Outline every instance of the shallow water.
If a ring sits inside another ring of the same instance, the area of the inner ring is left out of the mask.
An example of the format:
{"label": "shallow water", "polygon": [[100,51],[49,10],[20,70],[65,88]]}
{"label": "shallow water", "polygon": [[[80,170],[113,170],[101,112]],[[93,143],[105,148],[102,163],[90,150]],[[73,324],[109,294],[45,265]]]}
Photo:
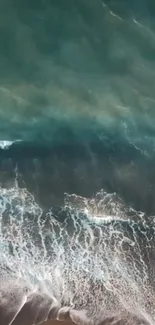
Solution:
{"label": "shallow water", "polygon": [[155,101],[155,61],[155,7],[152,1],[122,1],[76,0],[20,1],[2,0],[0,6],[0,36],[1,42],[0,59],[0,223],[1,275],[7,274],[16,279],[20,277],[34,287],[40,280],[63,305],[73,304],[77,308],[86,308],[89,312],[96,313],[103,308],[106,316],[117,310],[134,310],[155,320],[154,303],[154,253],[155,175],[154,171],[155,149],[154,105]]}

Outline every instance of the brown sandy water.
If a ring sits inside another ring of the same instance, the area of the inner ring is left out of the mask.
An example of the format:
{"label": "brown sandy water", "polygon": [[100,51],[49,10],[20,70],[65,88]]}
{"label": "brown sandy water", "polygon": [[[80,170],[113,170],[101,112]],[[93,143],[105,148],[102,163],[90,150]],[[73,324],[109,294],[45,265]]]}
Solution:
{"label": "brown sandy water", "polygon": [[56,321],[48,321],[41,324],[43,325],[71,325],[75,324],[71,321],[60,321],[54,320]]}

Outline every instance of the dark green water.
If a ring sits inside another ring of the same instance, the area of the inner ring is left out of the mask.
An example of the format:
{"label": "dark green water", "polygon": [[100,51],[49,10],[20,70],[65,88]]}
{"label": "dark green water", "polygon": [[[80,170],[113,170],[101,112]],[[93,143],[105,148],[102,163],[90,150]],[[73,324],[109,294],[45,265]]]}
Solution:
{"label": "dark green water", "polygon": [[155,7],[152,1],[90,1],[86,0],[54,1],[17,1],[1,0],[0,49],[0,116],[1,120],[0,129],[0,140],[23,140],[13,145],[8,151],[2,150],[0,154],[1,184],[8,183],[8,173],[17,165],[30,191],[36,192],[43,204],[51,205],[62,200],[64,192],[76,193],[80,195],[89,196],[102,188],[112,192],[116,192],[137,209],[144,210],[150,213],[154,213],[154,189],[155,183],[154,164],[155,130],[154,126],[155,80],[154,70],[155,40],[154,35],[155,25],[154,21]]}

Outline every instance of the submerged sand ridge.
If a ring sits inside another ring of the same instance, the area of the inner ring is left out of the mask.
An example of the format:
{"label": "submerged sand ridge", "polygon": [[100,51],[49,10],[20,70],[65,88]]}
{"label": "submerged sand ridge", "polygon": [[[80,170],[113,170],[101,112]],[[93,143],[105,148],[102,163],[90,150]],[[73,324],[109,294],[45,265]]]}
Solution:
{"label": "submerged sand ridge", "polygon": [[32,288],[28,287],[27,284],[20,280],[16,281],[11,280],[7,281],[1,278],[0,287],[0,324],[7,325],[27,325],[42,324],[45,322],[46,325],[59,325],[60,323],[64,325],[71,325],[74,323],[80,325],[141,325],[146,325],[153,324],[151,320],[147,315],[140,314],[139,312],[136,314],[126,310],[119,311],[111,314],[105,317],[105,312],[101,311],[96,315],[88,315],[87,311],[82,309],[78,310],[74,309],[74,306],[63,306],[55,299],[57,298],[51,296],[40,287],[36,288],[32,292]]}

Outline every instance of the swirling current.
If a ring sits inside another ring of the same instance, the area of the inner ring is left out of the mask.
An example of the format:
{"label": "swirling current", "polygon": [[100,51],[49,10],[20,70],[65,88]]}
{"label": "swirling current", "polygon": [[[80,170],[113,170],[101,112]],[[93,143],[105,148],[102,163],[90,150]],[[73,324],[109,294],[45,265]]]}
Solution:
{"label": "swirling current", "polygon": [[[50,318],[50,310],[53,300],[59,308],[71,308],[71,319],[79,324],[87,324],[86,318],[80,323],[76,313],[84,310],[95,325],[101,323],[95,320],[102,311],[105,319],[111,315],[125,312],[143,317],[150,325],[155,323],[155,135],[155,4],[150,0],[144,1],[98,0],[30,0],[0,0],[0,182],[0,324],[5,325],[28,325],[40,323]],[[23,306],[31,300],[38,287],[51,299],[45,309],[46,302],[41,300],[37,314],[26,320],[26,316],[20,316]],[[20,296],[19,291],[25,284],[30,290],[32,297]],[[120,324],[135,324],[133,320]]]}

